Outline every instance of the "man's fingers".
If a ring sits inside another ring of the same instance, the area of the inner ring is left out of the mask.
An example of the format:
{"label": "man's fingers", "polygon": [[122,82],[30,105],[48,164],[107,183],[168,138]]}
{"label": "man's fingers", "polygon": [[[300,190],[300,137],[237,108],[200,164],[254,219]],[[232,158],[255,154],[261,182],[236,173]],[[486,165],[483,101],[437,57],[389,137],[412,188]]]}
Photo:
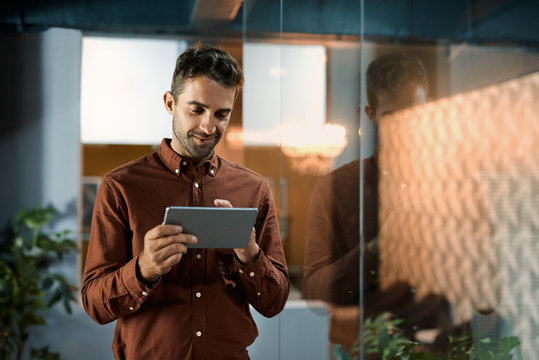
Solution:
{"label": "man's fingers", "polygon": [[214,202],[215,206],[218,207],[222,207],[231,208],[233,207],[229,200],[222,199],[215,199]]}
{"label": "man's fingers", "polygon": [[188,244],[195,244],[199,241],[198,240],[194,235],[189,234],[185,234],[181,233],[183,234],[172,235],[156,239],[153,240],[159,240],[160,248],[165,247],[171,244],[177,243]]}
{"label": "man's fingers", "polygon": [[183,256],[183,253],[179,253],[181,254],[175,254],[170,256],[161,263],[161,265],[164,271],[163,274],[165,274],[169,272],[171,268],[179,262]]}
{"label": "man's fingers", "polygon": [[149,239],[156,239],[171,235],[174,235],[182,233],[183,229],[181,226],[177,225],[158,225],[152,229],[147,232],[146,237]]}
{"label": "man's fingers", "polygon": [[198,240],[194,235],[184,234],[179,234],[177,235],[172,235],[156,239],[150,239],[149,243],[146,245],[149,252],[156,253],[171,246],[176,245],[181,245],[186,248],[186,244],[197,244]]}
{"label": "man's fingers", "polygon": [[198,238],[196,236],[187,234],[182,235],[184,236],[180,236],[180,241],[181,243],[190,244],[195,244],[198,242]]}
{"label": "man's fingers", "polygon": [[151,260],[156,264],[161,264],[166,261],[169,257],[180,254],[184,254],[187,253],[187,248],[185,244],[181,243],[173,243],[168,246],[161,249],[151,254]]}
{"label": "man's fingers", "polygon": [[154,266],[154,270],[156,274],[161,275],[167,274],[173,266],[177,264],[181,259],[183,257],[183,253],[174,253],[164,259]]}
{"label": "man's fingers", "polygon": [[165,274],[169,271],[172,266],[179,262],[183,254],[187,253],[187,245],[198,243],[196,236],[189,234],[184,234],[182,226],[172,225],[158,225],[146,233],[144,240],[144,248],[138,261],[141,276],[144,280],[151,282],[155,281],[157,276]]}
{"label": "man's fingers", "polygon": [[182,226],[176,225],[159,225],[149,231],[145,237],[149,240],[167,240],[162,244],[165,246],[171,243],[175,242],[179,242],[191,244],[195,244],[197,241],[196,236],[189,234],[184,234]]}

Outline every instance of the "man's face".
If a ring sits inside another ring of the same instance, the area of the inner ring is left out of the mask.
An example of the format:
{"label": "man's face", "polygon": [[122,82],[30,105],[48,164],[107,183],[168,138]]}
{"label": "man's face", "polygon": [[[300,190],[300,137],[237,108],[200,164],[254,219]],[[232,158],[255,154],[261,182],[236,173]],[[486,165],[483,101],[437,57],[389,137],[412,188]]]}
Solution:
{"label": "man's face", "polygon": [[192,159],[196,165],[212,156],[214,148],[224,133],[229,121],[235,98],[235,89],[225,87],[205,76],[198,76],[187,81],[184,85],[183,92],[178,95],[176,102],[170,92],[165,93],[164,98],[166,110],[173,116],[173,134],[171,146],[178,154]]}
{"label": "man's face", "polygon": [[374,109],[366,105],[365,111],[372,123],[377,126],[381,118],[394,112],[418,105],[423,104],[427,102],[427,92],[424,86],[414,83],[410,83],[401,87],[401,88],[398,92],[394,93],[384,90],[379,90],[377,93],[377,107]]}

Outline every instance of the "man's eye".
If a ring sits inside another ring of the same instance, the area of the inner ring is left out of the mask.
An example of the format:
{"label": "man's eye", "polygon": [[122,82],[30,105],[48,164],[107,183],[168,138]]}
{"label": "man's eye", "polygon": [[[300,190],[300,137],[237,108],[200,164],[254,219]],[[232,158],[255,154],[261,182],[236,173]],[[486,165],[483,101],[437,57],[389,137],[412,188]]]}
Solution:
{"label": "man's eye", "polygon": [[204,109],[198,108],[194,108],[196,109],[191,109],[191,112],[195,114],[200,114],[204,112]]}
{"label": "man's eye", "polygon": [[216,116],[221,119],[226,119],[228,117],[228,113],[217,113]]}

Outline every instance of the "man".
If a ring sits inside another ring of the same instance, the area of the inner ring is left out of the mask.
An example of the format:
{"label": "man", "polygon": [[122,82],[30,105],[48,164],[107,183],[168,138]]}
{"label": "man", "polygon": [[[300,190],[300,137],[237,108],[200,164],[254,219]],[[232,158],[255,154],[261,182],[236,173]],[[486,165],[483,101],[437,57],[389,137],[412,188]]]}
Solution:
{"label": "man", "polygon": [[[360,178],[360,160],[355,160],[318,179],[311,199],[306,242],[304,263],[303,296],[307,299],[317,299],[327,301],[332,309],[329,338],[331,342],[342,345],[345,351],[349,350],[357,339],[359,324],[360,281],[359,274],[360,244],[359,240]],[[369,64],[366,77],[366,83],[368,104],[364,109],[371,122],[376,126],[383,116],[413,106],[423,104],[427,101],[428,86],[424,67],[417,57],[402,53],[381,56]],[[365,297],[365,317],[373,316],[384,311],[397,311],[410,302],[412,294],[406,284],[397,284],[388,292],[381,295],[378,291],[378,257],[376,240],[379,228],[378,219],[378,167],[376,150],[373,156],[363,160],[362,174],[364,187],[363,196],[363,229],[365,246],[362,251],[364,262],[362,285]]]}
{"label": "man", "polygon": [[[197,45],[182,52],[177,61],[170,90],[164,94],[165,109],[173,118],[173,139],[164,139],[156,152],[117,168],[104,177],[96,199],[82,289],[82,299],[86,312],[97,322],[102,324],[117,320],[113,348],[115,359],[249,359],[246,347],[252,343],[259,333],[249,311],[249,304],[264,316],[273,317],[283,309],[289,292],[289,282],[286,263],[280,239],[275,208],[269,186],[260,175],[218,156],[213,150],[226,130],[235,101],[243,82],[243,74],[236,61],[227,52],[211,47]],[[186,246],[197,242],[196,236],[182,232],[182,226],[161,225],[166,207],[174,205],[208,207],[253,207],[258,209],[258,215],[247,247],[243,249],[193,249]]]}

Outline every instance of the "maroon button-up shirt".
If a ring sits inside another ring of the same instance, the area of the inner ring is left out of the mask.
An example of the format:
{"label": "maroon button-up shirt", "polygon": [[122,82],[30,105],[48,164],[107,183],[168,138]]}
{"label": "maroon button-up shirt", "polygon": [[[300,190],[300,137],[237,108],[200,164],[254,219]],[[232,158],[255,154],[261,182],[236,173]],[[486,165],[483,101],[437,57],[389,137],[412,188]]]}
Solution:
{"label": "maroon button-up shirt", "polygon": [[[246,349],[259,333],[249,311],[249,303],[264,316],[270,317],[279,313],[284,307],[289,291],[287,267],[279,235],[278,222],[273,199],[268,184],[260,175],[215,155],[197,168],[170,149],[170,139],[164,139],[157,152],[131,162],[112,171],[103,178],[95,204],[82,288],[82,298],[85,309],[92,319],[102,324],[117,320],[112,349],[117,359],[249,359]],[[262,252],[252,264],[244,265],[235,257],[232,249],[189,249],[178,264],[156,284],[149,286],[139,281],[136,272],[136,261],[144,245],[144,236],[148,230],[162,223],[166,206],[189,206],[212,207],[215,198],[229,200],[234,207],[254,207],[259,210],[255,226],[256,240]]]}
{"label": "maroon button-up shirt", "polygon": [[[337,306],[359,305],[360,280],[359,275],[360,243],[360,160],[356,160],[341,167],[317,180],[311,199],[305,249],[303,287],[303,296],[307,299],[314,299],[327,301]],[[365,263],[364,272],[366,276],[363,283],[367,292],[375,291],[377,287],[377,278],[376,273],[378,265],[377,254],[369,244],[374,243],[378,233],[378,180],[377,153],[363,161],[364,197],[363,215],[365,246],[363,252]]]}

